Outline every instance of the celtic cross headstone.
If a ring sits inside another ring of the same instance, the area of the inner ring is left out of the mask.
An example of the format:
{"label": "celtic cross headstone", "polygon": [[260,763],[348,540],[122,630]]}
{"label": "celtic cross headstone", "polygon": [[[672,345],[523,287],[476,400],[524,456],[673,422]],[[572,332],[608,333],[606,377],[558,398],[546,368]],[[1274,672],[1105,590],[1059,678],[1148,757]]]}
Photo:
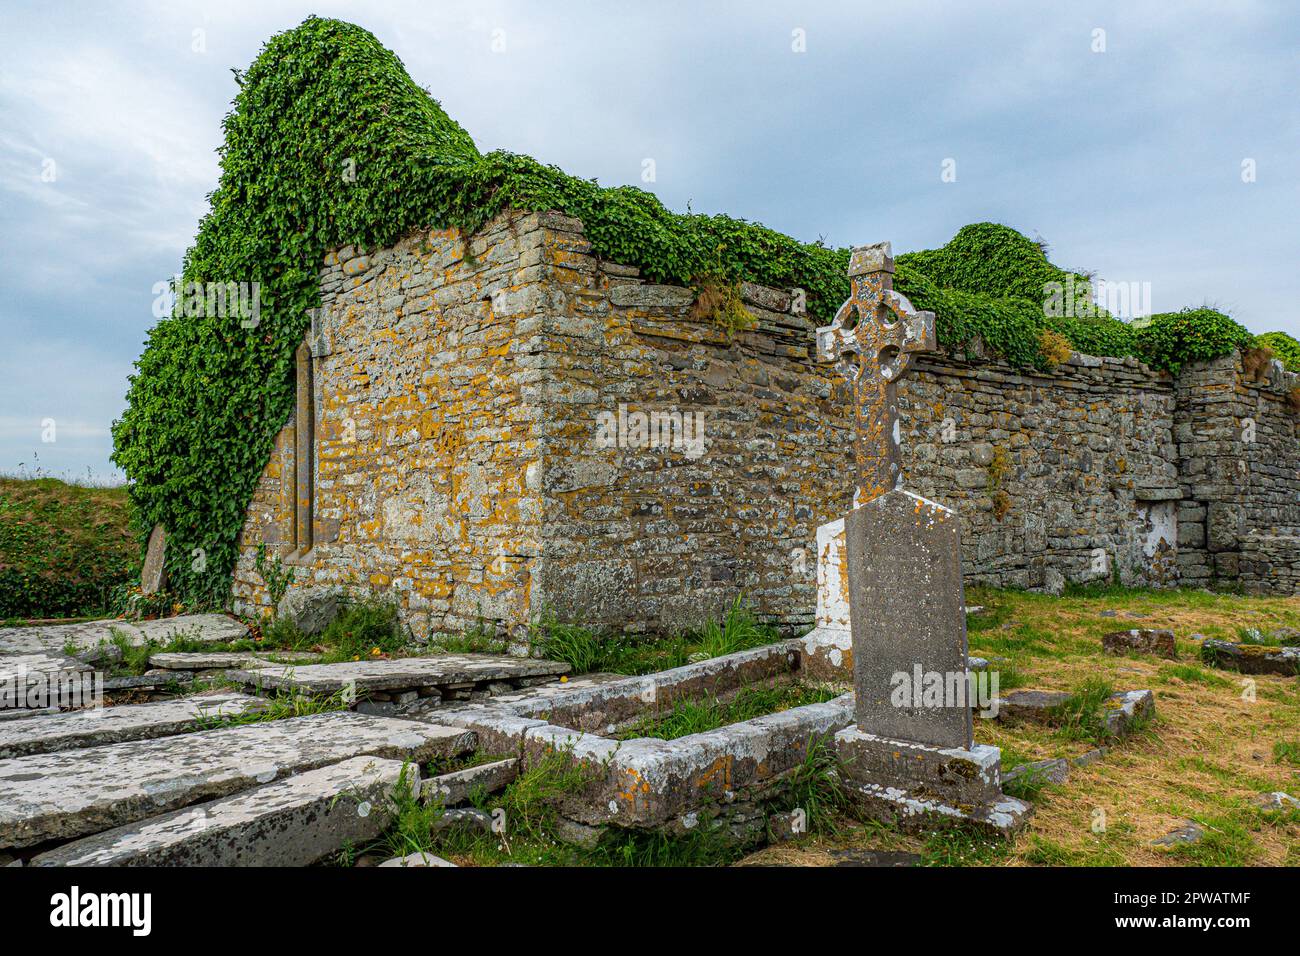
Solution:
{"label": "celtic cross headstone", "polygon": [[853,509],[844,517],[839,575],[847,568],[847,596],[855,690],[855,724],[836,734],[836,746],[848,780],[869,811],[904,822],[924,816],[967,819],[1006,833],[1025,820],[1029,807],[1000,792],[1000,754],[996,748],[973,744],[959,524],[956,512],[904,489],[896,387],[917,352],[935,349],[934,314],[916,311],[892,286],[894,266],[888,242],[853,250],[849,269],[852,291],[831,325],[817,330],[818,357],[836,363],[849,384],[853,408],[855,464]]}

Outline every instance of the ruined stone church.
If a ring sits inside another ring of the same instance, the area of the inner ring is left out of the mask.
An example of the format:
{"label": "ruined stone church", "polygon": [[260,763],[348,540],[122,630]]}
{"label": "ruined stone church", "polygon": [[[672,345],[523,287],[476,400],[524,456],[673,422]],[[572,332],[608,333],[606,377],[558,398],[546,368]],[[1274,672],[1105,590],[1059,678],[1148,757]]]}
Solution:
{"label": "ruined stone church", "polygon": [[[392,596],[418,637],[481,626],[515,634],[542,613],[633,633],[694,625],[742,592],[764,618],[793,633],[812,625],[816,604],[817,528],[848,510],[853,492],[850,408],[842,377],[816,359],[814,329],[799,290],[741,286],[753,325],[733,330],[697,313],[693,290],[644,282],[635,268],[593,257],[581,222],[555,213],[504,213],[468,240],[455,230],[418,231],[389,249],[334,249],[321,265],[321,306],[297,355],[297,409],[279,435],[247,514],[231,595],[235,612],[256,614],[271,602],[254,557],[261,542],[298,571],[291,594],[339,589]],[[1074,355],[1048,372],[1016,370],[997,359],[932,353],[917,356],[899,394],[902,449],[910,486],[960,514],[967,581],[1058,591],[1069,581],[1241,588],[1292,594],[1300,577],[1300,484],[1296,412],[1289,400],[1298,378],[1277,364],[1247,374],[1237,354],[1184,368],[1176,378],[1134,360]]]}

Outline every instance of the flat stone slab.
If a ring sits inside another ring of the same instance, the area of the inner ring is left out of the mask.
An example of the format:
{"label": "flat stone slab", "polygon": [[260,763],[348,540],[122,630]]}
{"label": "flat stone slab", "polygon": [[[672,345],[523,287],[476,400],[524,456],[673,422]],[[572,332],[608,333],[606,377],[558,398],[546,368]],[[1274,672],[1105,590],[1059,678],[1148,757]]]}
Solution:
{"label": "flat stone slab", "polygon": [[150,666],[167,670],[186,671],[221,670],[241,668],[257,668],[272,663],[300,663],[307,664],[319,661],[322,655],[317,653],[287,651],[282,653],[268,652],[251,653],[243,652],[161,652],[150,657]]}
{"label": "flat stone slab", "polygon": [[1300,809],[1300,801],[1289,794],[1281,791],[1258,794],[1251,802],[1253,806],[1265,810]]}
{"label": "flat stone slab", "polygon": [[441,857],[428,853],[419,851],[400,857],[391,858],[379,864],[378,867],[445,867],[456,868],[457,865]]}
{"label": "flat stone slab", "polygon": [[290,689],[313,694],[333,694],[351,686],[361,698],[367,692],[537,677],[557,677],[570,671],[569,665],[561,662],[505,656],[470,654],[449,654],[439,656],[307,665],[267,666],[255,669],[230,671],[229,677],[260,689]]}
{"label": "flat stone slab", "polygon": [[265,699],[233,693],[220,693],[150,703],[132,704],[75,711],[0,724],[0,759],[176,735],[202,728],[201,720],[237,715],[266,706]]}
{"label": "flat stone slab", "polygon": [[1155,716],[1155,698],[1153,692],[1148,689],[1114,693],[1106,702],[1105,721],[1107,732],[1116,737],[1123,736],[1132,731],[1134,723],[1140,719]]}
{"label": "flat stone slab", "polygon": [[1153,840],[1151,845],[1162,846],[1173,846],[1199,843],[1203,839],[1205,831],[1201,825],[1189,819],[1181,826],[1164,835]]}
{"label": "flat stone slab", "polygon": [[1249,674],[1293,676],[1300,674],[1300,647],[1239,644],[1226,641],[1209,639],[1204,641],[1201,648],[1202,660],[1214,666]]}
{"label": "flat stone slab", "polygon": [[1173,659],[1177,658],[1174,631],[1167,629],[1148,629],[1144,628],[1112,632],[1102,636],[1103,651],[1108,654],[1120,655],[1130,653],[1139,653]]}
{"label": "flat stone slab", "polygon": [[89,664],[61,653],[39,652],[0,656],[0,713],[11,714],[51,708],[92,706],[100,701],[101,682]]}
{"label": "flat stone slab", "polygon": [[222,614],[200,614],[134,622],[110,619],[69,624],[0,628],[0,656],[46,652],[60,653],[93,651],[102,643],[110,643],[116,630],[133,646],[140,646],[151,641],[165,642],[178,635],[207,643],[231,642],[246,639],[249,635],[247,627],[235,619]]}
{"label": "flat stone slab", "polygon": [[512,758],[503,760],[489,763],[425,779],[421,788],[419,797],[426,802],[440,800],[443,806],[453,806],[467,801],[473,792],[480,789],[488,794],[502,789],[517,777],[519,760]]}
{"label": "flat stone slab", "polygon": [[[379,837],[391,817],[391,799],[401,778],[403,762],[366,756],[353,758],[205,804],[169,813],[78,840],[32,858],[30,866],[302,866],[314,864],[350,843],[364,843]],[[419,787],[419,768],[408,764],[405,785]]]}
{"label": "flat stone slab", "polygon": [[1040,722],[1049,722],[1054,719],[1060,707],[1069,701],[1070,694],[1063,692],[1032,690],[1014,690],[997,700],[997,712],[999,719],[1022,719]]}
{"label": "flat stone slab", "polygon": [[184,689],[192,685],[193,673],[158,670],[147,674],[105,678],[102,682],[102,688],[105,693],[117,693],[135,690],[169,690],[179,688]]}
{"label": "flat stone slab", "polygon": [[71,839],[131,823],[202,800],[219,797],[359,755],[420,761],[467,752],[477,744],[474,733],[429,723],[335,712],[154,739],[0,760],[0,848],[31,846],[50,839]]}
{"label": "flat stone slab", "polygon": [[1028,784],[1062,784],[1068,779],[1071,761],[1061,758],[1054,758],[1022,764],[1002,774],[1002,785],[1007,785],[1023,778]]}

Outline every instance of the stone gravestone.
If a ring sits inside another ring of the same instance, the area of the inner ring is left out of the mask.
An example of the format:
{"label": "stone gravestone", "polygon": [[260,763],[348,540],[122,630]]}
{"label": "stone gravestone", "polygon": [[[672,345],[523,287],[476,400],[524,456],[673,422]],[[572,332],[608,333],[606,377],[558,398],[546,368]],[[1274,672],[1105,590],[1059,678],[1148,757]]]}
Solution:
{"label": "stone gravestone", "polygon": [[[973,742],[971,708],[966,699],[967,655],[958,519],[953,511],[902,490],[893,490],[866,503],[846,517],[851,626],[855,655],[855,714],[857,724],[881,736],[915,741],[942,747],[969,748]],[[957,706],[926,706],[941,694],[946,701],[961,696]]]}
{"label": "stone gravestone", "polygon": [[164,562],[165,558],[166,536],[163,526],[159,524],[153,528],[149,537],[146,554],[141,573],[141,590],[144,595],[151,595],[157,593],[165,587],[166,579]]}
{"label": "stone gravestone", "polygon": [[915,352],[934,348],[934,315],[918,312],[892,288],[893,263],[888,243],[854,249],[850,264],[852,294],[830,326],[818,330],[819,356],[837,361],[850,384],[854,403],[856,482],[853,510],[845,517],[841,561],[847,568],[847,599],[855,689],[855,724],[836,734],[836,748],[852,792],[871,815],[903,823],[966,820],[1006,833],[1022,825],[1032,808],[1001,793],[999,749],[973,743],[970,682],[958,518],[954,511],[903,489],[896,387]]}
{"label": "stone gravestone", "polygon": [[[835,363],[848,383],[854,412],[854,457],[855,463],[854,508],[899,486],[901,481],[900,436],[897,413],[897,384],[915,351],[934,349],[934,315],[916,312],[906,298],[892,289],[894,267],[889,242],[853,249],[850,262],[851,297],[838,311],[831,325],[816,330],[818,359]],[[803,638],[804,666],[809,675],[822,679],[846,679],[854,675],[844,517],[817,528],[817,599],[815,628]]]}

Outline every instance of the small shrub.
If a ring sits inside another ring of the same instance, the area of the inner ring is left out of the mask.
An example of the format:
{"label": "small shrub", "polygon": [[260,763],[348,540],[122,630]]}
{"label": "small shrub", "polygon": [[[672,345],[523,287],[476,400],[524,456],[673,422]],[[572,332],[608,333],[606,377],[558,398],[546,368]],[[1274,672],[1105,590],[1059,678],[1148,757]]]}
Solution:
{"label": "small shrub", "polygon": [[1254,343],[1254,336],[1242,326],[1223,313],[1211,308],[1203,307],[1154,315],[1148,324],[1136,330],[1137,355],[1150,366],[1177,374],[1184,364],[1221,357],[1235,350],[1248,348]]}

